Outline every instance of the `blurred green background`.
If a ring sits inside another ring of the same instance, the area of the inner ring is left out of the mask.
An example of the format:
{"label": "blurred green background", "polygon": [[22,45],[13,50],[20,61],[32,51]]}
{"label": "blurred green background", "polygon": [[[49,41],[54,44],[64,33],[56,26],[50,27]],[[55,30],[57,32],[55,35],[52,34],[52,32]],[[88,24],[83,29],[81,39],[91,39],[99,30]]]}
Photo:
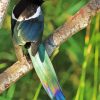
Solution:
{"label": "blurred green background", "polygon": [[[68,100],[100,100],[100,49],[100,14],[99,14],[94,17],[93,17],[90,25],[86,28],[82,30],[75,35],[68,39],[65,43],[61,45],[61,47],[56,50],[56,55],[52,61],[59,80],[60,84],[65,95],[67,99]],[[44,0],[46,1],[43,5],[42,7],[44,12],[45,22],[44,35],[44,39],[53,32],[56,28],[60,26],[79,10],[82,7],[90,0]],[[0,96],[0,100],[49,100],[49,98],[41,85],[39,80],[34,70],[34,68],[32,71],[19,80],[1,95]],[[17,0],[11,0],[7,15],[6,16],[2,29],[0,29],[0,73],[1,73],[7,68],[15,62],[16,62],[16,58],[12,42],[11,36],[10,23],[10,19],[11,13],[13,6],[19,1]]]}

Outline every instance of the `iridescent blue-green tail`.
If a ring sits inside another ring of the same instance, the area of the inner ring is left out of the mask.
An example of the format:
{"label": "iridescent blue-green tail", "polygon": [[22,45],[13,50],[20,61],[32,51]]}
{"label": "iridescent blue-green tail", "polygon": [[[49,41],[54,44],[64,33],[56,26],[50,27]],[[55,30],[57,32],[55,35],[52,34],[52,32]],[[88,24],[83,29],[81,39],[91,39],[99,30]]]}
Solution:
{"label": "iridescent blue-green tail", "polygon": [[32,56],[31,49],[30,47],[28,50],[29,54],[33,64],[36,72],[44,88],[49,96],[52,100],[65,100],[65,98],[63,94],[60,86],[58,82],[57,77],[55,73],[54,69],[49,57],[48,56],[48,55],[43,44],[42,43],[39,47],[37,54],[34,56]]}

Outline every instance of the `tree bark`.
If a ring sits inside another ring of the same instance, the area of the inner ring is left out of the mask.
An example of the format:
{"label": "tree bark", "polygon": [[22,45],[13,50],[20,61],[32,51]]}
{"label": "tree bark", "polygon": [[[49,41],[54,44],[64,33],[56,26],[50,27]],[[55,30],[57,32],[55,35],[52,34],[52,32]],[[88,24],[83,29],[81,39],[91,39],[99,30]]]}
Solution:
{"label": "tree bark", "polygon": [[0,0],[0,28],[1,28],[3,20],[4,20],[4,17],[6,13],[10,0]]}

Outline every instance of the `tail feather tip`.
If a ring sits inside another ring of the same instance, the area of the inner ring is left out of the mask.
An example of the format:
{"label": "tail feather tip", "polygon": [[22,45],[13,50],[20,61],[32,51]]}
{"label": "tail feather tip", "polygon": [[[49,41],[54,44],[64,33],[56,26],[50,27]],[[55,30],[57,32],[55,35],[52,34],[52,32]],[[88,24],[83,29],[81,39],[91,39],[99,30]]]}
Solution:
{"label": "tail feather tip", "polygon": [[61,90],[58,90],[55,94],[54,100],[66,100],[64,95]]}

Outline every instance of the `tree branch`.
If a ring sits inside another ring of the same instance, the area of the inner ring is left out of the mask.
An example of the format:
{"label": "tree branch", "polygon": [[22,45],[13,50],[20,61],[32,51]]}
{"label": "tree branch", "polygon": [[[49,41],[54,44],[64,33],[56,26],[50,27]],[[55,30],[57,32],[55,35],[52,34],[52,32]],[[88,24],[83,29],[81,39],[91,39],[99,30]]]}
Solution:
{"label": "tree branch", "polygon": [[49,36],[47,40],[45,42],[46,49],[49,55],[51,55],[54,50],[69,38],[73,35],[77,33],[79,31],[86,27],[87,27],[87,26],[90,22],[92,16],[96,15],[97,11],[99,14],[100,10],[100,0],[91,0],[88,4],[77,12],[69,21],[64,23],[63,25],[53,32],[53,34]]}
{"label": "tree branch", "polygon": [[7,10],[9,2],[11,1],[9,0],[0,0],[0,28],[1,28],[3,20]]}
{"label": "tree branch", "polygon": [[26,60],[26,57],[23,57],[22,60],[22,62],[18,61],[10,67],[5,71],[4,72],[0,74],[0,93],[1,93],[6,89],[11,86],[12,83],[14,83],[19,79],[26,74],[31,70],[33,69],[31,68],[33,68],[31,64],[28,63],[30,62]]}
{"label": "tree branch", "polygon": [[[81,9],[67,22],[52,33],[53,34],[49,36],[44,43],[46,47],[46,49],[49,55],[51,55],[54,50],[69,38],[76,33],[86,27],[87,27],[87,26],[90,22],[92,16],[96,15],[97,12],[100,12],[100,0],[91,0],[88,4]],[[14,83],[24,75],[28,72],[34,68],[32,67],[31,62],[30,64],[24,56],[22,59],[23,62],[20,62],[18,61],[14,64],[1,74],[0,75],[0,93],[1,93],[9,87],[10,87],[11,84]]]}

